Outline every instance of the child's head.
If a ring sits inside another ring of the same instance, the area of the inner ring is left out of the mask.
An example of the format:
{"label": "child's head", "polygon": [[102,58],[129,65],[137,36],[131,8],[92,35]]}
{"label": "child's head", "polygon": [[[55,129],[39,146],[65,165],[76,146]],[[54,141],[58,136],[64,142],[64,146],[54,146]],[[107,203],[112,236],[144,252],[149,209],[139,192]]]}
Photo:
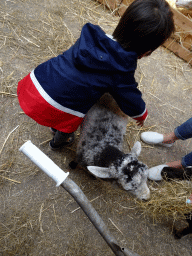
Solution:
{"label": "child's head", "polygon": [[113,37],[128,51],[135,51],[138,55],[140,57],[145,54],[153,51],[165,42],[170,36],[174,31],[175,27],[174,28],[173,14],[168,3],[164,0],[135,0],[127,9],[121,18],[118,25],[113,33]]}

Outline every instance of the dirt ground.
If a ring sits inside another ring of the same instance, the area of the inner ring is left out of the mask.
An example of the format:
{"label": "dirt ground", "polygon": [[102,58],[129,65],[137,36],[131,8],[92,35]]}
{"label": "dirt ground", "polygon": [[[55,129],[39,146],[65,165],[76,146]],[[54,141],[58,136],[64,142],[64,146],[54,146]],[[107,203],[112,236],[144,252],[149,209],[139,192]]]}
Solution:
{"label": "dirt ground", "polygon": [[[77,256],[83,255],[92,256],[113,256],[112,252],[74,200],[62,187],[56,187],[54,182],[40,170],[26,157],[18,150],[25,141],[30,140],[55,162],[64,171],[70,170],[70,178],[79,185],[93,205],[119,243],[142,256],[192,256],[192,236],[188,235],[180,240],[175,240],[172,234],[173,220],[165,218],[158,222],[152,219],[151,215],[146,215],[138,206],[135,198],[114,183],[95,179],[87,172],[81,169],[69,170],[68,163],[75,158],[76,143],[72,146],[56,152],[49,149],[48,142],[52,137],[48,129],[37,124],[23,113],[20,107],[16,96],[17,82],[26,75],[40,63],[64,51],[78,38],[83,24],[89,22],[100,25],[107,33],[111,34],[119,18],[113,16],[110,12],[92,1],[45,0],[40,2],[35,0],[2,0],[0,4],[0,78],[1,82],[0,97],[1,118],[0,127],[0,210],[0,255],[4,256],[11,255],[21,256],[26,255],[34,256],[38,255]],[[161,47],[150,56],[139,61],[136,76],[149,112],[149,116],[144,127],[140,128],[136,126],[134,121],[130,118],[125,143],[127,153],[136,141],[140,139],[140,132],[148,130],[163,132],[168,132],[191,117],[192,85],[192,70],[190,66],[172,53]],[[150,147],[142,143],[142,152],[139,159],[150,167],[180,158],[191,151],[192,140],[183,142],[178,140],[172,148]],[[180,222],[176,225],[185,225]]]}

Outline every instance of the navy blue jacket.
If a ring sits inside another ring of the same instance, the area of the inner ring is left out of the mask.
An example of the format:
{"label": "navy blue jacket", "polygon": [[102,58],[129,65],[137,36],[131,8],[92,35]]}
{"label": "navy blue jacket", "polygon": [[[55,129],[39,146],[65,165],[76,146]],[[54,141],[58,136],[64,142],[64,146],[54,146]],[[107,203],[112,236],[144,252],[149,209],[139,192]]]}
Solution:
{"label": "navy blue jacket", "polygon": [[34,71],[35,76],[41,86],[50,97],[58,103],[65,107],[81,113],[85,114],[97,100],[101,97],[103,93],[108,92],[114,97],[122,111],[126,114],[136,119],[146,117],[146,111],[145,104],[142,98],[141,92],[137,88],[137,84],[135,81],[134,75],[137,65],[137,54],[134,52],[128,52],[123,49],[119,43],[107,36],[99,26],[88,23],[83,26],[80,37],[73,46],[62,54],[39,65]]}

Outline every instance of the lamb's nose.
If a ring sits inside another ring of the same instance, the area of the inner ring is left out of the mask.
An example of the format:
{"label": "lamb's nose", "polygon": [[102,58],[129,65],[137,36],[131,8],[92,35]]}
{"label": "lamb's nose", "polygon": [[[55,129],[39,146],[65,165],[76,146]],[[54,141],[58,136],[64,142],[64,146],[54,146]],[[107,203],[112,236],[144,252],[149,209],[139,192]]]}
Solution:
{"label": "lamb's nose", "polygon": [[148,184],[146,184],[142,191],[142,194],[140,198],[142,200],[149,200],[150,198],[150,191],[147,185]]}

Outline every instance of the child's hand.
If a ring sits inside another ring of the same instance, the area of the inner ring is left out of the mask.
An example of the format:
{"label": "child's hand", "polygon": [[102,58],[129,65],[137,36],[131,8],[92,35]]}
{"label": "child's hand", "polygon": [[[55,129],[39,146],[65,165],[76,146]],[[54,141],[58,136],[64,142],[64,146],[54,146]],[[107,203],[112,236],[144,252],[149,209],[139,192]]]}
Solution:
{"label": "child's hand", "polygon": [[139,120],[141,121],[138,120],[136,121],[137,125],[142,127],[144,124],[144,120]]}

